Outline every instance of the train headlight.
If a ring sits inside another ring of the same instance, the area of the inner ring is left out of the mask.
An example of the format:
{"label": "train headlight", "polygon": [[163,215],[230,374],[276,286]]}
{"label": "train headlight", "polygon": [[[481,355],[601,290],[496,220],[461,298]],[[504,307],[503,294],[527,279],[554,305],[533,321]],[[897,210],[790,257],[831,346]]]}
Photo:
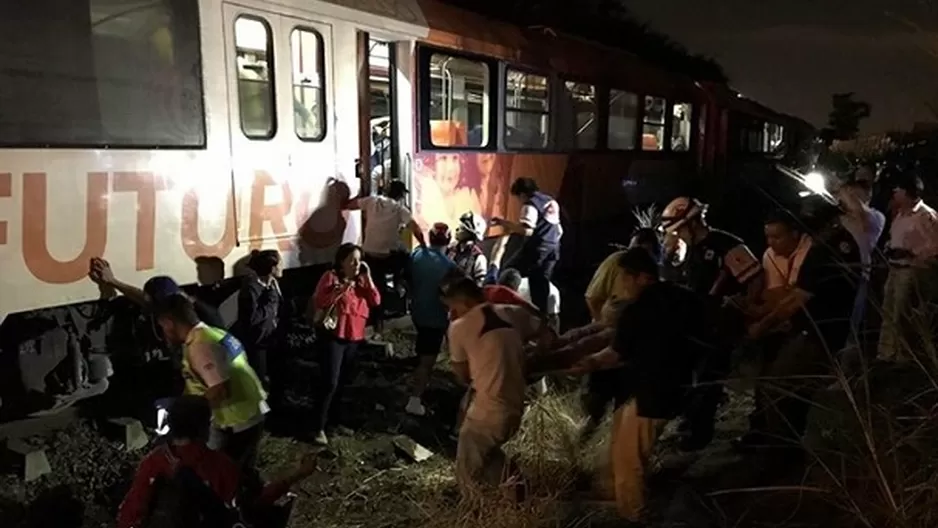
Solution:
{"label": "train headlight", "polygon": [[826,183],[826,178],[820,172],[814,171],[805,175],[803,184],[812,192],[823,195],[827,194]]}

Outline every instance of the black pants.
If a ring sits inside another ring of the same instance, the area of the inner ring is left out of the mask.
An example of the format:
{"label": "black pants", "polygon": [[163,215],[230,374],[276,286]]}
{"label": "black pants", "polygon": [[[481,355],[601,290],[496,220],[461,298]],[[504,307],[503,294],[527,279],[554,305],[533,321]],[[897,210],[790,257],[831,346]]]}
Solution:
{"label": "black pants", "polygon": [[397,251],[386,255],[365,254],[364,259],[370,269],[372,278],[381,296],[381,304],[370,309],[370,318],[377,331],[383,330],[383,323],[386,318],[387,308],[397,296],[396,292],[392,292],[391,285],[397,285],[402,279],[410,258],[406,253]]}
{"label": "black pants", "polygon": [[618,370],[604,370],[591,373],[587,379],[587,387],[583,399],[584,410],[587,414],[591,424],[598,424],[603,418],[608,408],[609,404],[613,402],[619,389],[620,377]]}
{"label": "black pants", "polygon": [[356,362],[359,342],[333,338],[324,343],[325,348],[322,352],[321,373],[315,415],[315,431],[324,431],[328,423],[334,423],[338,415],[335,410],[340,400],[343,389],[352,379]]}
{"label": "black pants", "polygon": [[268,368],[268,349],[260,347],[250,347],[246,351],[249,364],[255,372],[264,387],[265,391],[270,391],[270,382]]}
{"label": "black pants", "polygon": [[262,480],[256,468],[259,446],[264,434],[264,421],[261,422],[244,431],[235,432],[229,429],[212,429],[209,445],[213,449],[223,452],[238,464],[241,472],[245,488],[250,491],[255,487],[262,487]]}
{"label": "black pants", "polygon": [[426,356],[435,357],[440,353],[442,344],[447,332],[447,328],[433,328],[415,325],[416,335],[414,350],[417,355],[422,357]]}
{"label": "black pants", "polygon": [[506,267],[516,269],[528,279],[532,303],[543,313],[548,314],[548,302],[550,291],[551,279],[556,265],[559,260],[559,247],[548,246],[533,249],[523,248],[517,258],[513,259]]}
{"label": "black pants", "polygon": [[697,371],[697,385],[690,392],[688,404],[685,409],[682,426],[693,436],[703,442],[708,442],[712,437],[715,425],[716,414],[724,398],[724,387],[723,382],[729,373],[731,365],[731,352],[727,350],[713,350]]}

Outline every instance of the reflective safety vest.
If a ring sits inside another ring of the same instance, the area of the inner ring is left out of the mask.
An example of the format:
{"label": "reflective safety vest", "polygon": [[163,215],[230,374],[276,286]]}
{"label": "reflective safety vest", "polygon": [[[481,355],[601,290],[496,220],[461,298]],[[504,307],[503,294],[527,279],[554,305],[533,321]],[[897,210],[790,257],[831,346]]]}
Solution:
{"label": "reflective safety vest", "polygon": [[[267,396],[257,375],[249,364],[243,346],[235,337],[223,330],[201,324],[192,330],[201,333],[194,339],[223,349],[228,363],[228,396],[221,405],[213,409],[213,422],[217,428],[236,428],[257,418],[262,412],[261,407]],[[202,396],[209,390],[198,374],[191,366],[189,360],[189,349],[188,342],[184,349],[182,369],[186,394]]]}

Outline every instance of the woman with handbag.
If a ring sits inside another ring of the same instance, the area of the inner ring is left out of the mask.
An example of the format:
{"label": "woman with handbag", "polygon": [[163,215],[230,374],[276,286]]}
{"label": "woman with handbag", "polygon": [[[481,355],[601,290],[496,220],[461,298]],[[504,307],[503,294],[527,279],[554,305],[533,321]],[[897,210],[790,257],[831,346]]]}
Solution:
{"label": "woman with handbag", "polygon": [[380,304],[380,294],[371,276],[369,268],[362,260],[361,247],[351,243],[344,243],[337,250],[333,268],[321,277],[310,303],[313,321],[323,345],[321,367],[322,377],[314,416],[316,421],[314,442],[323,445],[329,443],[324,428],[335,419],[334,403],[338,401],[342,388],[348,383],[360,343],[365,340],[365,328],[371,309]]}

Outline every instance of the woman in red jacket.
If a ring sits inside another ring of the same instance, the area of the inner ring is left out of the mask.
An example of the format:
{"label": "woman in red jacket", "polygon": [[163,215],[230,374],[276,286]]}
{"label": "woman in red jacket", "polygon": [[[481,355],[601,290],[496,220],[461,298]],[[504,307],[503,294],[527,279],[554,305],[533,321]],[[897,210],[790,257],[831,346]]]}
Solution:
{"label": "woman in red jacket", "polygon": [[316,443],[324,445],[329,442],[324,430],[328,422],[334,422],[335,416],[334,405],[342,389],[348,383],[359,345],[365,338],[365,327],[371,309],[380,304],[380,294],[371,276],[369,268],[362,260],[362,252],[360,247],[350,242],[340,245],[336,253],[333,269],[326,272],[320,279],[312,299],[314,318],[324,345],[322,368],[323,378],[320,385],[315,418]]}

